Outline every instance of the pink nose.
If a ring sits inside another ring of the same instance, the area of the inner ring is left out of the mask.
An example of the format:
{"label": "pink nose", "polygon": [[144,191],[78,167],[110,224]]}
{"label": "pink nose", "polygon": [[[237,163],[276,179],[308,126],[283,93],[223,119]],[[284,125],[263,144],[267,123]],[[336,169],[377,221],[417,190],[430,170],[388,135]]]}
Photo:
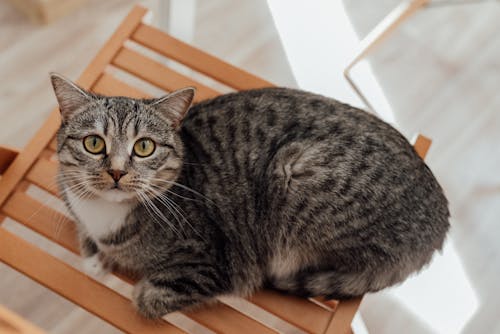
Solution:
{"label": "pink nose", "polygon": [[127,174],[127,172],[122,170],[108,170],[107,172],[113,179],[116,183],[125,175]]}

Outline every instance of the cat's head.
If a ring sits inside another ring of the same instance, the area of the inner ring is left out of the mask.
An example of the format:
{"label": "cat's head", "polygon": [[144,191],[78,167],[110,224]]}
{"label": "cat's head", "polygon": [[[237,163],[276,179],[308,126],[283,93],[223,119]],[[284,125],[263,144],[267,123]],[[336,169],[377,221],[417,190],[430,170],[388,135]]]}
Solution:
{"label": "cat's head", "polygon": [[179,175],[182,166],[183,146],[178,131],[182,120],[191,105],[194,94],[194,88],[187,88],[179,90],[157,99],[137,99],[122,97],[104,97],[87,92],[72,82],[57,74],[51,74],[51,81],[59,104],[62,122],[57,134],[58,144],[57,150],[60,163],[59,179],[67,190],[72,190],[78,197],[100,197],[109,201],[142,200],[153,197],[169,188]]}

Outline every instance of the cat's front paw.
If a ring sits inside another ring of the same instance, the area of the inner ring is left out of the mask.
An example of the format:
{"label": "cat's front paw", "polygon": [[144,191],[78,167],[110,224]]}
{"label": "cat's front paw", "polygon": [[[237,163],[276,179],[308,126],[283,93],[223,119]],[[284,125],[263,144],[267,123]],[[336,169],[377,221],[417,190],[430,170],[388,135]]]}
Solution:
{"label": "cat's front paw", "polygon": [[133,296],[132,294],[133,303],[138,313],[144,317],[150,319],[158,319],[167,314],[168,313],[175,311],[180,308],[174,304],[175,296],[171,295],[164,290],[155,286],[149,281],[147,279],[143,279],[134,287]]}
{"label": "cat's front paw", "polygon": [[98,253],[84,259],[83,262],[83,268],[85,273],[89,276],[97,278],[101,278],[105,276],[110,271],[109,266],[106,266],[100,258]]}

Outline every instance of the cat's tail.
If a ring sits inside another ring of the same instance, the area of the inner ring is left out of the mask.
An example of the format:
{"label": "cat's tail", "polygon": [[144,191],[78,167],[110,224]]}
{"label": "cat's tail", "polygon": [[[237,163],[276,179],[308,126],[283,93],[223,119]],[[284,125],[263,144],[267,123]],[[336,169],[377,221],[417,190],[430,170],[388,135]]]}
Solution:
{"label": "cat's tail", "polygon": [[284,292],[308,298],[322,296],[328,299],[344,300],[361,296],[368,292],[374,292],[384,288],[392,284],[384,280],[377,281],[376,277],[369,277],[369,273],[343,273],[332,270],[327,271],[311,272],[306,272],[284,278],[272,279],[270,283],[270,287]]}

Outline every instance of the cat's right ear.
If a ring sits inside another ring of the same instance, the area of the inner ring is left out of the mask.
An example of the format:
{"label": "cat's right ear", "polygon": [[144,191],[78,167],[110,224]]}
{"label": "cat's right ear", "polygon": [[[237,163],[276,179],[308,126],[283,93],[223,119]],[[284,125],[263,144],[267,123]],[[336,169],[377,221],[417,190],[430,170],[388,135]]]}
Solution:
{"label": "cat's right ear", "polygon": [[185,87],[187,88],[180,89],[169,94],[154,101],[151,105],[155,107],[162,115],[170,121],[174,129],[178,129],[182,121],[190,107],[192,103],[195,93],[196,88],[192,87]]}
{"label": "cat's right ear", "polygon": [[72,116],[81,106],[91,101],[92,97],[86,92],[84,90],[68,79],[56,73],[50,73],[51,82],[58,102],[61,115],[62,119],[66,120]]}

